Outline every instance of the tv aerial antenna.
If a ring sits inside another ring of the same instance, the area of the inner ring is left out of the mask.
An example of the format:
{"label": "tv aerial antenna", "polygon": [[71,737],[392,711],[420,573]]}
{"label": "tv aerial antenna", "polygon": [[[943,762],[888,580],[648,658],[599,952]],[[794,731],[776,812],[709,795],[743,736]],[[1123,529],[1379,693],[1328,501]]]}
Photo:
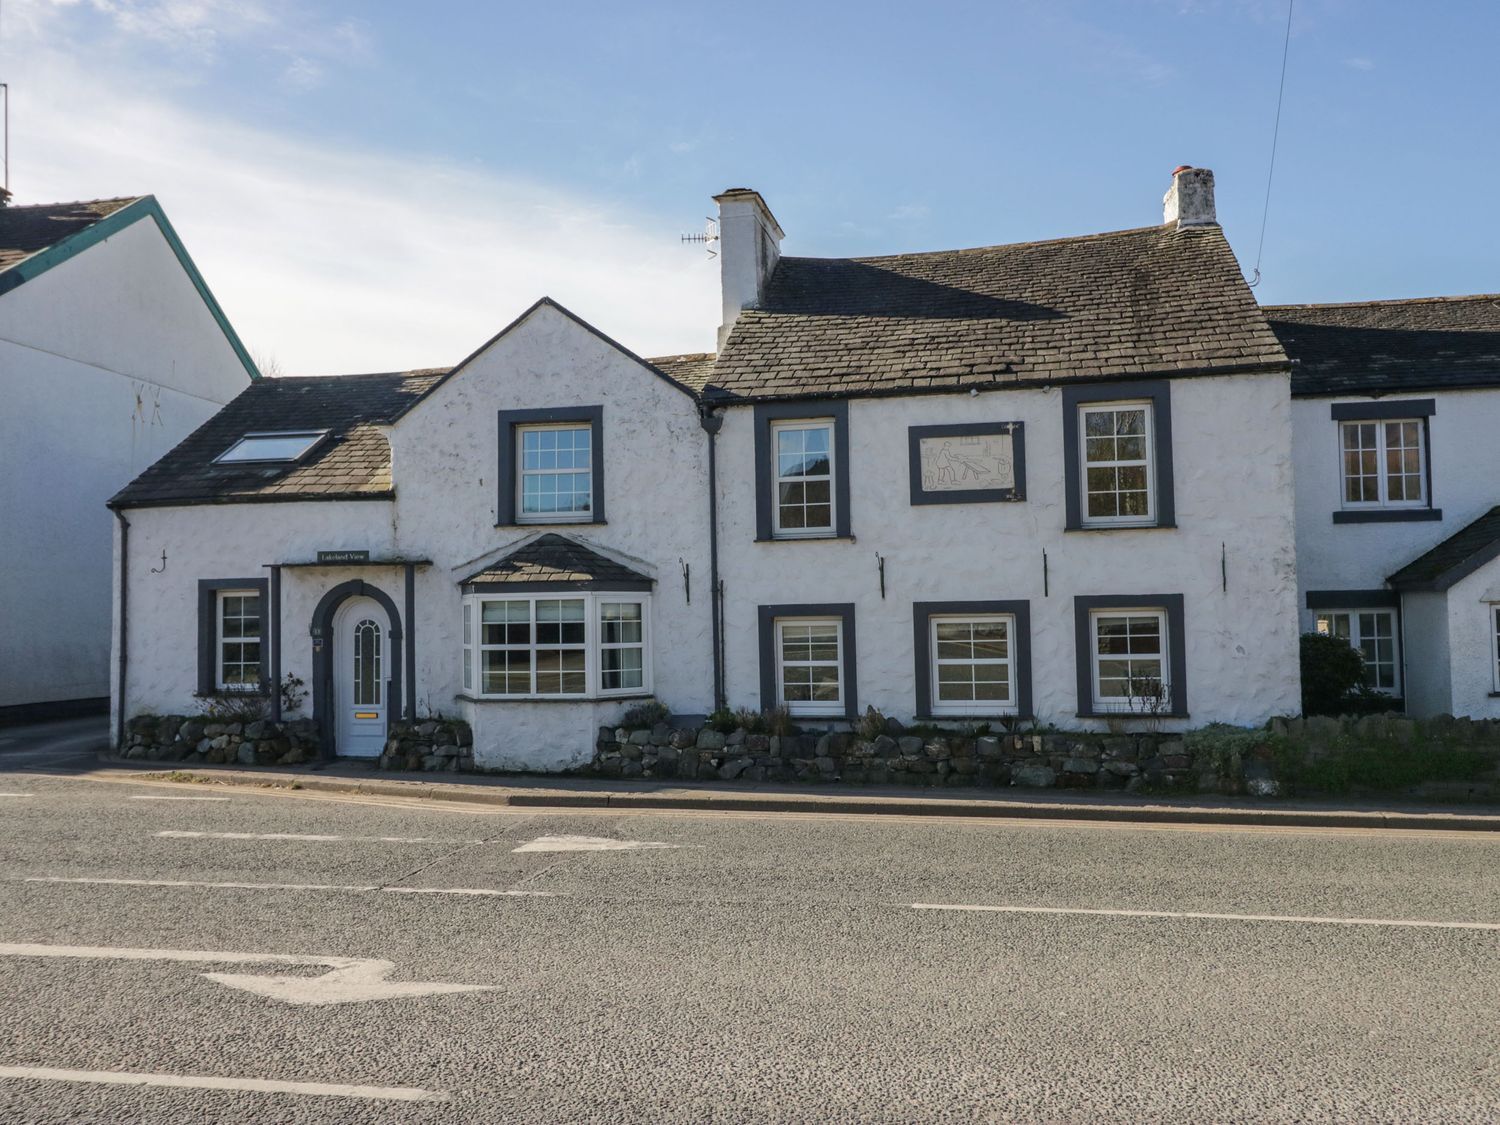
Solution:
{"label": "tv aerial antenna", "polygon": [[679,240],[683,243],[698,243],[704,245],[709,258],[717,257],[718,252],[712,247],[719,241],[719,230],[717,220],[711,217],[705,217],[705,228],[702,233],[682,235]]}

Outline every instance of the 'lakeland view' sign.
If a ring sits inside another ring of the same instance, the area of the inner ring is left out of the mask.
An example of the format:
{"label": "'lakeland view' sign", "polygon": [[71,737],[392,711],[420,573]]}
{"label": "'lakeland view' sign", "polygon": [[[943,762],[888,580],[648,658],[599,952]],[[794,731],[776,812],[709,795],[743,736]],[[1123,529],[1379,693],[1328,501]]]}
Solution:
{"label": "'lakeland view' sign", "polygon": [[318,550],[316,560],[320,563],[344,563],[367,562],[369,558],[369,550]]}

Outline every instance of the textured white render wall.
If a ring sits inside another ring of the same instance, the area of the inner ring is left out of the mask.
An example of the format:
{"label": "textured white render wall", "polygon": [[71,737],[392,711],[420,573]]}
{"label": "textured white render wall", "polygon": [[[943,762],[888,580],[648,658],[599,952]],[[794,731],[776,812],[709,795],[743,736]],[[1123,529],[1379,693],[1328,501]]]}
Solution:
{"label": "textured white render wall", "polygon": [[1476,718],[1500,718],[1500,696],[1496,696],[1495,657],[1493,645],[1494,609],[1500,601],[1500,559],[1481,567],[1446,591],[1448,634],[1451,640],[1451,667],[1448,672],[1452,686],[1451,714]]}
{"label": "textured white render wall", "polygon": [[[1063,415],[1058,388],[854,401],[849,406],[852,529],[857,541],[756,543],[752,410],[729,409],[721,441],[721,564],[727,588],[727,662],[730,705],[759,705],[756,605],[774,603],[855,602],[860,703],[906,719],[914,712],[911,603],[921,600],[1030,599],[1032,617],[1034,702],[1040,721],[1078,727],[1072,597],[1095,594],[1180,593],[1184,594],[1190,727],[1215,721],[1249,724],[1300,710],[1293,550],[1290,403],[1285,375],[1181,379],[1171,383],[1177,529],[1064,532]],[[907,426],[939,423],[1013,420],[1025,422],[1027,502],[1013,504],[909,505]],[[875,553],[886,557],[887,598],[880,600]],[[1227,547],[1228,591],[1221,589],[1220,543]],[[1042,549],[1049,557],[1050,597],[1043,597]]]}
{"label": "textured white render wall", "polygon": [[1305,608],[1307,590],[1383,589],[1387,577],[1500,502],[1500,443],[1495,440],[1495,425],[1500,416],[1500,389],[1388,396],[1380,402],[1394,398],[1435,399],[1436,413],[1430,420],[1433,504],[1443,511],[1443,520],[1334,525],[1331,518],[1340,505],[1340,452],[1337,425],[1329,416],[1332,402],[1375,402],[1368,397],[1297,399],[1292,403],[1299,586],[1299,598],[1304,628],[1312,628],[1312,615]]}
{"label": "textured white render wall", "polygon": [[[126,690],[126,713],[191,714],[197,711],[197,600],[199,579],[269,578],[268,564],[312,559],[318,550],[366,549],[377,556],[391,552],[392,529],[391,504],[380,501],[341,503],[247,504],[129,510],[129,661]],[[403,576],[399,568],[351,567],[283,570],[282,588],[282,672],[298,675],[312,688],[310,622],[318,600],[333,586],[355,577],[385,590],[400,610],[403,605]],[[149,572],[160,565],[163,550],[168,556],[164,573]],[[303,713],[311,714],[310,696]],[[113,652],[118,657],[118,631]],[[269,660],[269,640],[263,652]]]}
{"label": "textured white render wall", "polygon": [[1450,681],[1450,644],[1447,594],[1430,592],[1403,595],[1401,621],[1404,649],[1402,654],[1406,713],[1418,717],[1452,712],[1452,697]]}
{"label": "textured white render wall", "polygon": [[0,525],[7,548],[0,589],[0,705],[99,697],[110,692],[111,518],[105,501],[248,385],[248,376],[154,223],[148,218],[0,297],[0,384],[7,405],[0,413]]}
{"label": "textured white render wall", "polygon": [[[418,696],[435,710],[453,712],[461,685],[461,581],[508,546],[543,531],[556,531],[628,561],[658,581],[653,593],[654,694],[676,713],[703,713],[712,709],[706,440],[691,398],[566,316],[544,304],[392,427],[390,435],[397,488],[396,544],[404,553],[423,554],[438,564],[418,576]],[[603,405],[606,524],[497,527],[498,410]],[[519,769],[556,769],[591,757],[597,722],[612,722],[629,704],[483,702],[465,705],[475,729],[477,764]],[[686,602],[678,558],[691,566],[692,603]]]}

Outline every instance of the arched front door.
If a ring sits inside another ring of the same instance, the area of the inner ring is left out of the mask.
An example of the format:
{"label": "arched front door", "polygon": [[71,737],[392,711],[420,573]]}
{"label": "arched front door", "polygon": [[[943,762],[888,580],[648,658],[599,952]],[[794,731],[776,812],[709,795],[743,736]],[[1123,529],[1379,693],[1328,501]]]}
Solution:
{"label": "arched front door", "polygon": [[390,624],[385,611],[372,597],[354,597],[346,600],[335,615],[333,632],[335,645],[333,675],[336,714],[335,727],[336,754],[347,757],[378,757],[386,741],[390,668]]}

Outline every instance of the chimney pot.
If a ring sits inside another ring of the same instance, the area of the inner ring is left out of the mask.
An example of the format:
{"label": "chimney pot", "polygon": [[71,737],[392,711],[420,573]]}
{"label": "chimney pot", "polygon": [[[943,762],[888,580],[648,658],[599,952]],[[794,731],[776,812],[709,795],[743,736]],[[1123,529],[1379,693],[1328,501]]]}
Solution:
{"label": "chimney pot", "polygon": [[1172,184],[1163,199],[1165,224],[1175,224],[1177,229],[1217,224],[1214,190],[1214,176],[1212,170],[1183,165],[1174,170]]}

